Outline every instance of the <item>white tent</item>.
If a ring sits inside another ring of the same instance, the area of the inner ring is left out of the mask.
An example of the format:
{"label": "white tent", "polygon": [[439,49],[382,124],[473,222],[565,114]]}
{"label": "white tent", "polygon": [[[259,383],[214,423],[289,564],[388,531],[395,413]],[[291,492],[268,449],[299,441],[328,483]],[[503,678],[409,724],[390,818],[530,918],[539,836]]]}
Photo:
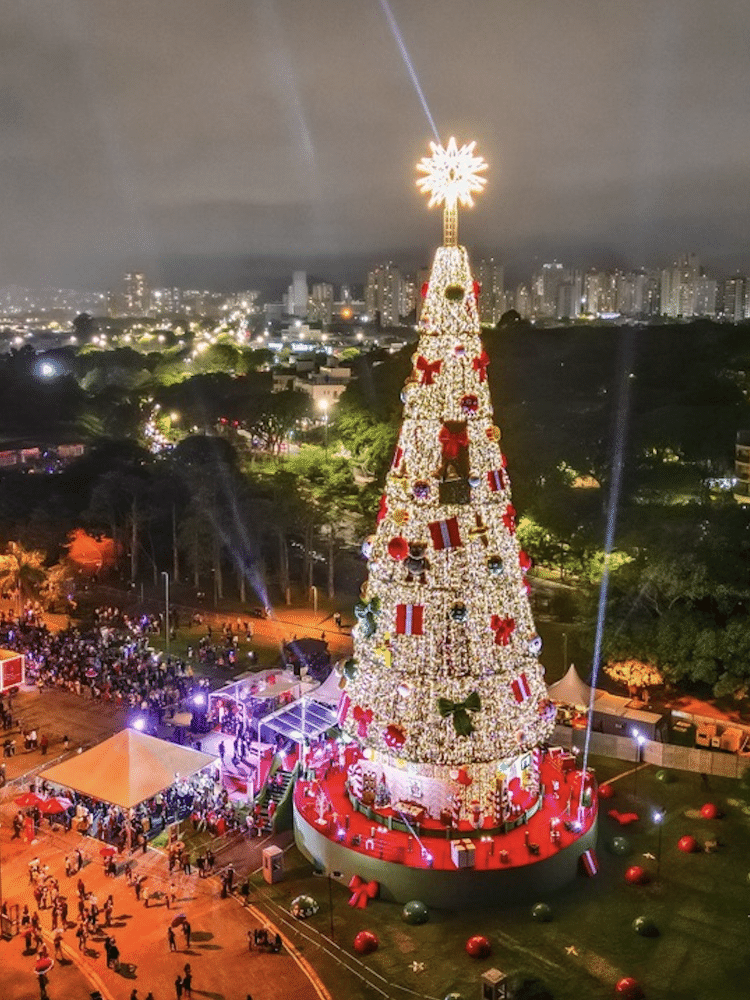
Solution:
{"label": "white tent", "polygon": [[174,783],[177,778],[185,778],[197,773],[212,765],[217,760],[214,756],[171,743],[131,729],[125,729],[102,743],[59,764],[42,771],[40,777],[58,785],[69,788],[99,800],[129,809],[152,797]]}
{"label": "white tent", "polygon": [[590,702],[591,688],[582,681],[574,665],[572,663],[563,678],[548,687],[548,696],[552,701],[571,705],[588,706]]}

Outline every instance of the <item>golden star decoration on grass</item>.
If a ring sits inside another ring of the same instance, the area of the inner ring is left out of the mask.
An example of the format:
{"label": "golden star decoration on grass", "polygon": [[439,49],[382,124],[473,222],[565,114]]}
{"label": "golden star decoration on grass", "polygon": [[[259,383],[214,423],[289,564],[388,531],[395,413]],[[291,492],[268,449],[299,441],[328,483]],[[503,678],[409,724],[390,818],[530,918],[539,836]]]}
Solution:
{"label": "golden star decoration on grass", "polygon": [[574,945],[570,945],[565,948],[566,954],[574,956],[578,956],[578,952],[576,947]]}
{"label": "golden star decoration on grass", "polygon": [[426,966],[424,962],[413,961],[410,966],[411,970],[416,973],[420,973],[424,971]]}
{"label": "golden star decoration on grass", "polygon": [[487,164],[482,157],[474,154],[475,141],[458,148],[455,138],[451,137],[446,147],[430,141],[432,156],[422,158],[416,168],[425,175],[416,181],[421,192],[430,195],[429,207],[442,204],[449,209],[453,209],[459,204],[469,207],[473,206],[473,195],[482,191],[486,183],[486,178],[479,175],[487,169]]}

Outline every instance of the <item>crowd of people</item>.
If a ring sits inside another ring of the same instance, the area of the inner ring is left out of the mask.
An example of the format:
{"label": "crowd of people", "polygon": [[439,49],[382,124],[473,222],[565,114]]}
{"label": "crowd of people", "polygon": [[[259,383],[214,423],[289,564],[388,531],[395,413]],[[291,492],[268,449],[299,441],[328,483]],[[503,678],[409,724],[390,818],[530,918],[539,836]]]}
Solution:
{"label": "crowd of people", "polygon": [[[143,615],[132,617],[117,607],[101,607],[94,610],[92,627],[83,630],[73,626],[53,634],[46,626],[39,608],[29,602],[20,617],[0,609],[0,646],[26,654],[27,681],[36,681],[40,691],[47,687],[57,687],[81,695],[151,711],[160,723],[168,710],[175,710],[188,698],[195,685],[193,670],[194,653],[191,646],[186,659],[156,655],[150,645],[151,636],[163,631],[163,615]],[[242,636],[248,643],[252,637],[251,625],[238,619],[234,625],[226,621],[218,631],[209,626],[197,645],[197,659],[203,665],[222,665],[235,660]],[[5,717],[8,709],[3,706],[0,716],[5,728],[9,728],[13,719]],[[170,618],[173,628],[178,619],[176,610],[170,610]]]}

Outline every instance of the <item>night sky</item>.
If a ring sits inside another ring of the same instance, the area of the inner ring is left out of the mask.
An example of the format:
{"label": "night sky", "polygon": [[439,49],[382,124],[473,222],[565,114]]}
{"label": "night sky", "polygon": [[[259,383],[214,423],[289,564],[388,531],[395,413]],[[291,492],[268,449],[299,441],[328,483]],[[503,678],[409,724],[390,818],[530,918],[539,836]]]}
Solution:
{"label": "night sky", "polygon": [[[414,165],[434,136],[379,0],[0,0],[0,107],[2,115],[0,284],[51,284],[90,288],[110,286],[125,268],[144,268],[153,282],[247,287],[301,265],[320,277],[363,279],[366,265],[390,256],[408,266],[428,263],[441,232],[439,215],[416,190]],[[684,250],[695,250],[715,274],[750,269],[750,139],[750,3],[746,0],[536,0],[392,0],[392,9],[441,138],[476,142],[490,165],[487,188],[474,211],[462,214],[460,237],[473,253],[494,252],[520,275],[536,261],[556,257],[577,265],[663,265]]]}

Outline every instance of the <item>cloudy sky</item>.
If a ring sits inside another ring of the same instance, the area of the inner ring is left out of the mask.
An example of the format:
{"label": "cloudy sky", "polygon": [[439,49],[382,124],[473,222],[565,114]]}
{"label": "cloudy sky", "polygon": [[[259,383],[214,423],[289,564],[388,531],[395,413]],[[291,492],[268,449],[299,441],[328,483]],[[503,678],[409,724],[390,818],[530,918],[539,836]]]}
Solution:
{"label": "cloudy sky", "polygon": [[[145,269],[154,283],[209,283],[222,287],[248,287],[266,275],[304,265],[318,276],[361,278],[365,265],[388,256],[407,264],[427,262],[440,238],[440,215],[416,192],[414,164],[426,151],[433,132],[379,0],[0,0],[1,201],[0,286],[12,283],[104,287],[130,266]],[[474,211],[462,215],[461,238],[474,253],[492,251],[518,272],[553,255],[576,264],[659,264],[691,248],[715,271],[750,270],[750,96],[750,2],[738,0],[391,0],[391,7],[438,132],[463,142],[473,139],[490,164],[487,189]]]}

